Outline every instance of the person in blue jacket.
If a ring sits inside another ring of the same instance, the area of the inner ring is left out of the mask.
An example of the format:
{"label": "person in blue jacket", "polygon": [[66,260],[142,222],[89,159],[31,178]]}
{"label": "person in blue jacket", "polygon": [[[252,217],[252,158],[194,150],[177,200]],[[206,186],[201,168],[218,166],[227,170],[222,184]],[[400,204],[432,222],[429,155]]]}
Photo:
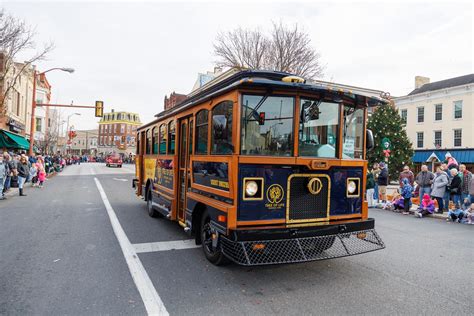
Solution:
{"label": "person in blue jacket", "polygon": [[404,199],[404,210],[403,215],[408,215],[409,213],[411,203],[411,199],[413,195],[413,187],[412,187],[408,178],[403,178],[402,183],[401,194]]}

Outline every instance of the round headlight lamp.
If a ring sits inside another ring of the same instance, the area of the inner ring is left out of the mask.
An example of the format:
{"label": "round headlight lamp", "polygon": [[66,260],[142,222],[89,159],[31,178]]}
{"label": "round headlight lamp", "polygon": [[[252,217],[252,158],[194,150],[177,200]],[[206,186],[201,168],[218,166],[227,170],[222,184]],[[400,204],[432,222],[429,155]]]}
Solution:
{"label": "round headlight lamp", "polygon": [[246,184],[245,191],[248,196],[254,196],[258,191],[258,184],[254,181],[247,181]]}
{"label": "round headlight lamp", "polygon": [[357,187],[356,183],[352,180],[348,182],[347,191],[351,194],[352,194],[356,191]]}

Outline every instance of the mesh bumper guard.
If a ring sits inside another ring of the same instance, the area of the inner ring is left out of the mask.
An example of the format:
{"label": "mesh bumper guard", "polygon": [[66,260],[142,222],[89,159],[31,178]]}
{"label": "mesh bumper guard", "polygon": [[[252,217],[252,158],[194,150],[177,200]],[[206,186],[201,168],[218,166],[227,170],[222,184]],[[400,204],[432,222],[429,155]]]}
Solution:
{"label": "mesh bumper guard", "polygon": [[346,233],[341,233],[333,235],[273,240],[247,241],[232,241],[221,235],[220,239],[222,251],[226,256],[237,264],[249,266],[305,262],[309,261],[322,260],[355,255],[378,250],[385,248],[384,243],[374,229],[363,230]]}

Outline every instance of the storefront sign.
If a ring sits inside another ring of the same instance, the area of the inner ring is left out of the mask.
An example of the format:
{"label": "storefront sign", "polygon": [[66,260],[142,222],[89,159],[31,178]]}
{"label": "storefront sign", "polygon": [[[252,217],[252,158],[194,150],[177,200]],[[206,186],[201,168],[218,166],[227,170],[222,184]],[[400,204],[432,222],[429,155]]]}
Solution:
{"label": "storefront sign", "polygon": [[9,128],[10,131],[18,133],[21,133],[25,128],[24,124],[21,123],[10,118],[8,122]]}

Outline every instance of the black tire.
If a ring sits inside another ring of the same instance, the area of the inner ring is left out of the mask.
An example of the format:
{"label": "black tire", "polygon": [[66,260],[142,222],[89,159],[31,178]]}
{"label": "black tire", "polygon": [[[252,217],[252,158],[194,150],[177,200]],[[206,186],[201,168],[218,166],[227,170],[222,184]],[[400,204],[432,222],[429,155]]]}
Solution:
{"label": "black tire", "polygon": [[147,194],[147,207],[148,215],[153,218],[159,217],[159,212],[154,209],[152,205],[152,193],[150,189],[148,189]]}
{"label": "black tire", "polygon": [[210,227],[210,217],[207,211],[204,211],[201,222],[200,230],[202,245],[203,252],[208,261],[217,266],[228,264],[230,261],[223,253],[219,246],[215,249],[212,245],[212,233]]}

